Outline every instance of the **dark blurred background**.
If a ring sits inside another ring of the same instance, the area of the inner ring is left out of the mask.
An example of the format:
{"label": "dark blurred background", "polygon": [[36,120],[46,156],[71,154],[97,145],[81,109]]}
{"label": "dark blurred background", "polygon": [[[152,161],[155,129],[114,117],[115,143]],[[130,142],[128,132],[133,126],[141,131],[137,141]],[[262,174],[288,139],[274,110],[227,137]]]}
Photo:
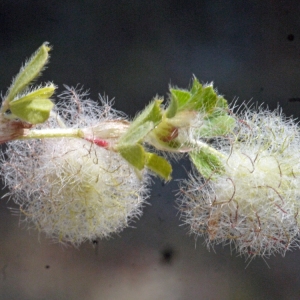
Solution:
{"label": "dark blurred background", "polygon": [[[142,1],[91,0],[81,1],[33,1],[1,0],[0,5],[0,89],[4,93],[23,62],[46,40],[53,46],[51,62],[39,81],[52,81],[62,89],[63,84],[74,85],[80,83],[90,90],[91,98],[97,100],[99,92],[115,99],[115,108],[123,111],[132,117],[148,103],[156,94],[167,97],[169,84],[185,88],[190,84],[193,74],[204,83],[213,81],[221,94],[230,102],[236,99],[264,103],[273,109],[280,105],[287,116],[300,117],[300,1],[255,0],[251,1],[166,0]],[[0,299],[117,299],[164,299],[168,300],[209,299],[300,299],[300,251],[289,252],[285,258],[277,256],[266,260],[256,258],[247,266],[244,259],[231,252],[229,247],[216,247],[214,252],[208,252],[200,238],[195,242],[194,237],[187,234],[188,230],[183,226],[175,207],[176,181],[164,185],[158,180],[154,180],[151,197],[142,217],[119,235],[93,244],[84,244],[79,249],[67,248],[52,243],[36,231],[28,231],[16,216],[12,216],[8,208],[13,204],[3,197],[0,206]],[[190,165],[184,160],[174,165],[173,179],[185,178]]]}

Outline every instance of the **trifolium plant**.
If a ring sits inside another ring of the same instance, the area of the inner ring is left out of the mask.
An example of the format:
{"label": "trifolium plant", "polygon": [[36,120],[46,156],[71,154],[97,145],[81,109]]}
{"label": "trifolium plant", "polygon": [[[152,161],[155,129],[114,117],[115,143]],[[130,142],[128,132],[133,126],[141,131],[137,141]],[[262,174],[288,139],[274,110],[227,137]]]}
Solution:
{"label": "trifolium plant", "polygon": [[53,240],[78,246],[83,242],[106,237],[119,232],[142,215],[142,209],[149,196],[151,176],[157,176],[166,181],[171,180],[172,167],[169,160],[181,154],[189,157],[193,166],[193,172],[180,182],[176,200],[183,222],[188,225],[190,232],[205,239],[208,249],[219,243],[228,244],[240,254],[247,257],[268,256],[278,253],[284,256],[287,250],[299,247],[300,155],[298,150],[300,141],[298,124],[292,119],[286,118],[279,109],[273,112],[260,108],[254,110],[246,106],[230,108],[224,97],[218,94],[211,84],[202,85],[194,76],[189,90],[170,87],[169,100],[165,104],[163,98],[155,97],[146,108],[132,120],[112,108],[112,103],[105,98],[101,98],[101,105],[89,99],[87,94],[82,88],[65,86],[66,90],[54,100],[55,85],[51,83],[34,86],[32,82],[41,72],[49,59],[50,46],[45,42],[23,66],[3,98],[0,113],[0,142],[7,145],[1,156],[1,174],[5,185],[9,190],[8,195],[19,207],[21,220],[44,233]]}

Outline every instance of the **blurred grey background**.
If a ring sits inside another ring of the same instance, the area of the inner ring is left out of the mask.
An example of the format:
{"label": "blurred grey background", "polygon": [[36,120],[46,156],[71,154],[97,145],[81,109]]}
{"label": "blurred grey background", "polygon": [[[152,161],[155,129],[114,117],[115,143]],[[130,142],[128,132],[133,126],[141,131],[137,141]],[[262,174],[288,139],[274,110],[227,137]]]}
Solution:
{"label": "blurred grey background", "polygon": [[[90,90],[91,98],[97,100],[99,92],[115,99],[115,108],[123,111],[132,117],[148,103],[156,94],[166,97],[170,84],[185,88],[190,84],[193,73],[204,83],[213,81],[221,94],[230,102],[236,99],[264,103],[272,109],[282,105],[285,115],[300,117],[300,47],[300,1],[253,0],[249,1],[156,0],[152,1],[81,0],[67,1],[0,0],[0,89],[4,93],[23,62],[46,40],[53,46],[51,62],[39,81],[53,81],[63,90],[63,84],[74,85],[80,83]],[[151,197],[142,217],[119,235],[95,244],[84,244],[79,249],[65,248],[46,239],[36,231],[28,231],[7,208],[14,205],[4,197],[0,203],[0,299],[40,300],[45,299],[141,299],[187,300],[192,299],[300,299],[300,251],[289,252],[285,258],[277,256],[267,260],[268,265],[261,259],[254,259],[247,268],[244,259],[231,252],[229,247],[216,247],[215,252],[208,252],[201,238],[196,242],[179,219],[179,215],[175,207],[176,181],[164,185],[158,180],[154,180]],[[173,179],[185,178],[189,169],[189,163],[184,160],[174,166]]]}

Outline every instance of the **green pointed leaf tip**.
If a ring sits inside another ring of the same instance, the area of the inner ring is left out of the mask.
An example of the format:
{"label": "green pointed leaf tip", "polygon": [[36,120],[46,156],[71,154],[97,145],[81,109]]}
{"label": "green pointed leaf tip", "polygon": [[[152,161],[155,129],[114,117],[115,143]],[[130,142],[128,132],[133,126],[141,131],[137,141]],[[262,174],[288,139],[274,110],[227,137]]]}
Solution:
{"label": "green pointed leaf tip", "polygon": [[220,159],[213,153],[206,148],[202,148],[198,151],[189,153],[190,156],[193,163],[199,172],[204,178],[208,179],[213,177],[213,175],[218,174],[222,174],[225,170],[223,165]]}
{"label": "green pointed leaf tip", "polygon": [[170,163],[165,159],[153,153],[148,153],[147,151],[146,156],[146,166],[152,171],[158,175],[166,181],[171,180],[172,167]]}
{"label": "green pointed leaf tip", "polygon": [[170,102],[166,110],[165,115],[166,118],[172,118],[176,115],[178,108],[178,99],[174,97],[173,96],[170,100]]}
{"label": "green pointed leaf tip", "polygon": [[196,77],[194,75],[193,80],[192,86],[190,90],[191,94],[195,95],[193,94],[195,94],[200,90],[198,89],[202,89],[202,85]]}
{"label": "green pointed leaf tip", "polygon": [[131,124],[127,131],[120,139],[119,144],[122,145],[120,144],[128,143],[133,137],[138,130],[136,129],[139,127],[144,124],[148,122],[153,124],[153,128],[161,121],[162,117],[162,111],[160,105],[163,101],[160,99],[156,99],[148,105],[135,119]]}
{"label": "green pointed leaf tip", "polygon": [[173,101],[176,101],[179,112],[180,111],[184,110],[188,102],[191,97],[191,93],[190,92],[186,90],[170,88],[171,95],[171,99],[173,99]]}
{"label": "green pointed leaf tip", "polygon": [[15,96],[23,91],[40,73],[43,69],[49,58],[48,52],[52,49],[48,45],[48,43],[44,43],[32,56],[25,64],[21,69],[19,73],[15,78],[12,83],[9,89],[8,95],[6,97],[6,101],[11,102]]}
{"label": "green pointed leaf tip", "polygon": [[137,127],[142,124],[148,121],[150,121],[154,123],[156,125],[161,120],[162,116],[160,105],[161,104],[163,100],[161,99],[156,99],[150,103],[134,120],[131,125],[131,127]]}

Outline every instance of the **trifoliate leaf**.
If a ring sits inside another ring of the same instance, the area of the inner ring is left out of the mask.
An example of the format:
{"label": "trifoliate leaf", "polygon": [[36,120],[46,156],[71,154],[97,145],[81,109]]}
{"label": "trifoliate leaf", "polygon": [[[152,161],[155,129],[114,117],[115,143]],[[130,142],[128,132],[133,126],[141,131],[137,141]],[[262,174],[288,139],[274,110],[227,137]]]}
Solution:
{"label": "trifoliate leaf", "polygon": [[192,152],[189,154],[193,163],[199,172],[203,177],[207,179],[210,178],[215,174],[221,174],[225,171],[222,163],[216,154],[212,153],[208,148],[202,148],[196,152]]}
{"label": "trifoliate leaf", "polygon": [[146,166],[155,173],[159,175],[161,177],[166,180],[170,180],[171,178],[170,176],[172,171],[172,167],[170,163],[165,159],[164,158],[153,153],[146,152]]}
{"label": "trifoliate leaf", "polygon": [[118,146],[118,151],[123,158],[133,166],[139,170],[141,170],[144,168],[146,159],[146,153],[143,147],[139,144],[136,144],[132,145],[123,145],[119,147]]}
{"label": "trifoliate leaf", "polygon": [[51,49],[48,45],[48,43],[44,43],[32,56],[25,65],[21,69],[19,73],[13,81],[9,89],[8,95],[6,97],[6,101],[8,102],[12,101],[15,96],[20,93],[29,85],[31,81],[35,79],[40,73],[49,59],[49,55],[48,53]]}
{"label": "trifoliate leaf", "polygon": [[[208,85],[203,87],[197,79],[198,78],[194,78],[192,86],[190,91],[178,89],[170,89],[171,95],[171,99],[178,101],[178,107],[177,111],[189,110],[200,111],[203,113],[209,114],[213,113],[215,109],[220,105],[219,109],[227,103],[225,99],[217,95],[212,86],[213,85]],[[225,102],[225,103],[221,100],[222,98]]]}
{"label": "trifoliate leaf", "polygon": [[209,138],[220,136],[223,136],[231,132],[235,126],[235,119],[228,115],[224,115],[226,116],[220,116],[213,118],[208,119],[204,121],[204,123],[199,129],[197,132],[200,136],[200,137]]}
{"label": "trifoliate leaf", "polygon": [[10,103],[10,109],[13,115],[17,117],[22,120],[32,124],[36,124],[45,122],[49,117],[52,109],[54,105],[50,99],[38,98],[29,98],[24,97]]}

